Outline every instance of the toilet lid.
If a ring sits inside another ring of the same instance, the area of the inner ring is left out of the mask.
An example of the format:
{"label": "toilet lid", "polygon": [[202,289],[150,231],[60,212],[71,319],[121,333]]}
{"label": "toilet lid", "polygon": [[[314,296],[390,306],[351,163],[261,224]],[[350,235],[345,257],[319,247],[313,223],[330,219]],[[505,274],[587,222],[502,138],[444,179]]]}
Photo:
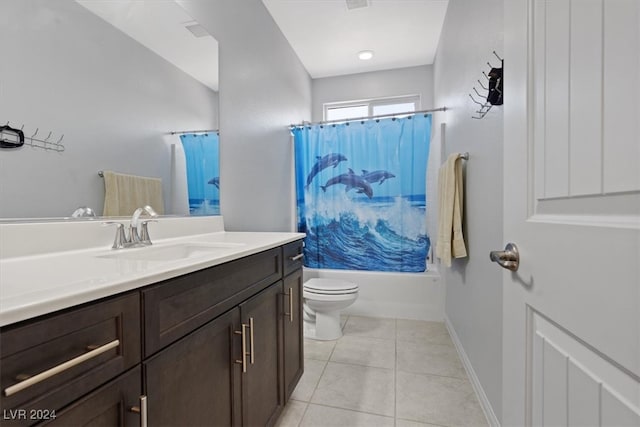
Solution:
{"label": "toilet lid", "polygon": [[304,283],[304,289],[314,293],[333,294],[353,293],[358,291],[358,285],[354,283],[342,280],[328,279],[321,279],[313,278]]}

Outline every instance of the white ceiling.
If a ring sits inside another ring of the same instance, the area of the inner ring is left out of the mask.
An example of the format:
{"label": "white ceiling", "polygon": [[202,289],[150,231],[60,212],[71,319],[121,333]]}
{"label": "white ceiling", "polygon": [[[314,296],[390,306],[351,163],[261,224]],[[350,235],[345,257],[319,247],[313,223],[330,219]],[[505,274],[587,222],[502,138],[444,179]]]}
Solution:
{"label": "white ceiling", "polygon": [[183,8],[173,1],[142,0],[75,0],[80,4],[112,25],[185,72],[215,91],[218,91],[218,42],[210,35],[197,38],[184,26],[198,24],[187,13]]}
{"label": "white ceiling", "polygon": [[[348,10],[346,0],[262,0],[275,21],[312,77],[316,78],[429,64],[433,63],[447,7],[449,0],[369,0],[367,7]],[[374,50],[374,58],[368,61],[358,60],[357,53],[363,50]]]}

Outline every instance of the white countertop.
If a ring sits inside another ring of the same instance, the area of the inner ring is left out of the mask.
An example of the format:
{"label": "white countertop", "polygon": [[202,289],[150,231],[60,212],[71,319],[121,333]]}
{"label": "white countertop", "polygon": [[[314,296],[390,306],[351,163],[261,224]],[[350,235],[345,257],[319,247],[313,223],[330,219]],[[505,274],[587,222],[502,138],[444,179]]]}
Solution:
{"label": "white countertop", "polygon": [[[304,238],[304,233],[236,232],[216,232],[153,240],[153,247],[113,250],[106,247],[61,251],[31,255],[0,258],[0,326],[6,325],[109,296],[227,262]],[[205,250],[185,258],[166,260],[142,260],[129,258],[130,251],[137,251],[170,249],[185,244],[195,248],[211,245],[216,248],[209,252]],[[124,258],[117,254],[126,253]]]}

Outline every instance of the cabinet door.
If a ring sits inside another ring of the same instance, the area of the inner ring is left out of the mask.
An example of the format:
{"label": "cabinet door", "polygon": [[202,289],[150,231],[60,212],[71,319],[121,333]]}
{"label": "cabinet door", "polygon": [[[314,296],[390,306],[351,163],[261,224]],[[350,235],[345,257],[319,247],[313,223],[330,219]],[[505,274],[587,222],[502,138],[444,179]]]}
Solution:
{"label": "cabinet door", "polygon": [[302,270],[298,269],[284,279],[284,301],[285,307],[283,321],[284,325],[283,329],[284,343],[284,374],[285,396],[287,401],[303,373],[303,363],[304,359],[303,346],[302,305],[302,293],[303,287],[302,274]]}
{"label": "cabinet door", "polygon": [[242,374],[242,425],[247,426],[257,426],[272,425],[276,420],[284,404],[281,379],[282,313],[281,309],[282,293],[282,282],[281,280],[240,305],[241,318],[247,332],[246,341],[247,355],[247,367],[246,372]]}
{"label": "cabinet door", "polygon": [[128,426],[140,426],[140,414],[132,411],[133,407],[139,406],[139,399],[141,392],[141,370],[138,366],[67,407],[63,410],[55,414],[45,410],[32,411],[28,415],[32,421],[50,419],[44,423],[48,426],[95,426],[113,427]]}
{"label": "cabinet door", "polygon": [[237,386],[240,382],[240,366],[234,363],[240,353],[240,339],[234,332],[239,324],[239,310],[236,308],[208,323],[160,352],[143,363],[145,388],[148,399],[148,422],[150,426],[228,426],[239,425],[240,394]]}

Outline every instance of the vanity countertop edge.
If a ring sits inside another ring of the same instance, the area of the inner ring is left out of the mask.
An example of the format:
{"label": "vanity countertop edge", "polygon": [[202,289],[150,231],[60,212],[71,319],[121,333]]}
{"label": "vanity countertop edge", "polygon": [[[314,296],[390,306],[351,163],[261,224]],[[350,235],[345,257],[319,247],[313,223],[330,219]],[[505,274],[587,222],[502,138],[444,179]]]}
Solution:
{"label": "vanity countertop edge", "polygon": [[155,249],[183,245],[229,245],[220,253],[201,254],[195,257],[160,261],[121,259],[112,255],[129,251],[143,251],[148,248],[114,250],[103,247],[0,259],[0,328],[36,317],[140,288],[155,283],[228,262],[305,238],[305,233],[281,232],[234,232],[220,231],[210,233],[156,240],[151,247]]}

